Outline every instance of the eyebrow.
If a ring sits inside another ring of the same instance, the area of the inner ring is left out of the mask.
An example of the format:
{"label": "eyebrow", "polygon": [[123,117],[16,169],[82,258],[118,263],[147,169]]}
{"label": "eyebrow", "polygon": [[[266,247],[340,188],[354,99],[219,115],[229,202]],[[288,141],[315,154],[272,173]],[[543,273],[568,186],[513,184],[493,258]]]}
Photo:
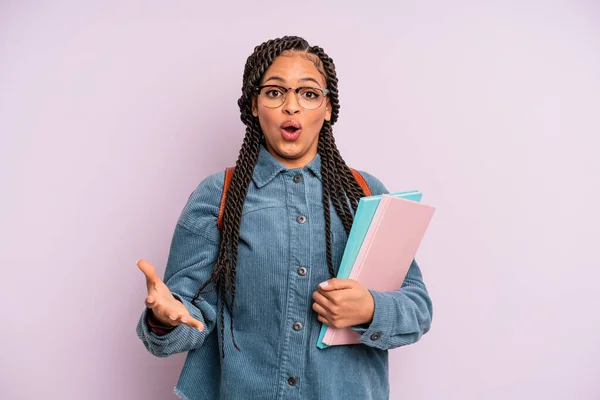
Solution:
{"label": "eyebrow", "polygon": [[[279,76],[272,76],[270,77],[263,82],[266,83],[269,81],[274,80],[284,83],[287,81],[285,79]],[[298,80],[300,82],[309,82],[309,81],[313,82],[319,86],[321,85],[318,81],[313,78],[309,77],[305,77]]]}

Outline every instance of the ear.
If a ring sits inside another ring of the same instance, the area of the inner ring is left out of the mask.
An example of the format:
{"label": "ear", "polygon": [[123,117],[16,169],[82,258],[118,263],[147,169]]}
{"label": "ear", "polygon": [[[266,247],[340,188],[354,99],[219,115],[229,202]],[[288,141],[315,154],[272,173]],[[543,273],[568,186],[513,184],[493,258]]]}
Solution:
{"label": "ear", "polygon": [[257,96],[253,96],[252,99],[252,113],[254,117],[258,117]]}
{"label": "ear", "polygon": [[326,104],[326,108],[325,121],[329,121],[331,120],[332,110],[331,104],[329,98],[327,98]]}

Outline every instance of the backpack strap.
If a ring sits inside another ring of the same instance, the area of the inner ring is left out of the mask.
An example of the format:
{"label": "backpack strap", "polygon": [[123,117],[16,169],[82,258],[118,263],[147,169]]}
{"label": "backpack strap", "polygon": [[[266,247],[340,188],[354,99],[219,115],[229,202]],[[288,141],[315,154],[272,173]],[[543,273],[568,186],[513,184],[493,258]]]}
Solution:
{"label": "backpack strap", "polygon": [[[225,171],[225,175],[223,189],[218,216],[217,225],[220,232],[223,228],[223,216],[226,203],[226,200],[229,187],[230,186],[235,167],[228,167]],[[359,185],[362,189],[366,196],[372,196],[372,192],[368,184],[360,172],[350,167],[350,169],[355,179]]]}
{"label": "backpack strap", "polygon": [[222,231],[223,227],[223,217],[226,201],[228,191],[232,178],[235,167],[228,167],[225,171],[225,175],[224,182],[219,211],[218,217],[217,224],[219,231]]}
{"label": "backpack strap", "polygon": [[360,172],[352,168],[350,168],[351,171],[355,179],[362,189],[366,196],[372,196],[372,192],[368,184],[364,178],[360,173]]}

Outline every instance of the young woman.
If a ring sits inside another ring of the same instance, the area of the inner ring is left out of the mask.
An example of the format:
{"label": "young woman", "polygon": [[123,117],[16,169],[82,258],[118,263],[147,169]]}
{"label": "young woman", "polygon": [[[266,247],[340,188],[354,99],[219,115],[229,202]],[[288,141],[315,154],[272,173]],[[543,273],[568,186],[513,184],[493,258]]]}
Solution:
{"label": "young woman", "polygon": [[[188,354],[175,392],[184,399],[382,399],[389,398],[388,349],[417,342],[431,325],[432,305],[417,264],[413,261],[402,288],[395,292],[379,292],[368,289],[356,281],[335,278],[358,201],[365,193],[336,148],[332,128],[339,114],[338,82],[333,61],[320,47],[311,46],[300,37],[284,37],[259,44],[247,60],[243,76],[242,95],[238,102],[246,132],[224,204],[221,211],[225,172],[217,173],[206,178],[191,195],[176,225],[163,283],[150,263],[140,259],[138,266],[146,276],[148,294],[144,311],[137,326],[137,333],[149,351],[160,358],[184,351]],[[338,328],[351,327],[361,335],[361,344],[318,349],[316,345],[322,323]],[[361,172],[373,194],[388,193],[383,184],[369,173]]]}

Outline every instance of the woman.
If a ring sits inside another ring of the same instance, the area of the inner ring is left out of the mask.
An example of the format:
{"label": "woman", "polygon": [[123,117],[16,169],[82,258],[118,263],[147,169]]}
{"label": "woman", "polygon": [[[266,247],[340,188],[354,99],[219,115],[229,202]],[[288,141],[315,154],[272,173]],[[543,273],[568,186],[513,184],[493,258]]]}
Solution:
{"label": "woman", "polygon": [[[146,306],[137,327],[138,334],[151,354],[162,357],[189,351],[175,392],[185,399],[382,399],[389,397],[388,368],[388,349],[416,342],[430,328],[432,305],[417,264],[413,261],[402,288],[395,292],[373,292],[355,281],[335,278],[358,200],[366,195],[337,150],[332,133],[340,109],[334,63],[320,47],[312,47],[300,37],[284,37],[260,44],[248,58],[243,77],[242,95],[238,102],[246,133],[227,194],[222,216],[222,231],[218,225],[224,182],[224,171],[207,177],[191,195],[180,217],[174,233],[163,284],[150,263],[140,259],[138,266],[146,276],[148,291]],[[331,347],[321,350],[316,347],[321,323],[338,328],[350,327],[361,334],[361,344]],[[373,194],[388,193],[381,182],[369,174],[361,172]]]}

